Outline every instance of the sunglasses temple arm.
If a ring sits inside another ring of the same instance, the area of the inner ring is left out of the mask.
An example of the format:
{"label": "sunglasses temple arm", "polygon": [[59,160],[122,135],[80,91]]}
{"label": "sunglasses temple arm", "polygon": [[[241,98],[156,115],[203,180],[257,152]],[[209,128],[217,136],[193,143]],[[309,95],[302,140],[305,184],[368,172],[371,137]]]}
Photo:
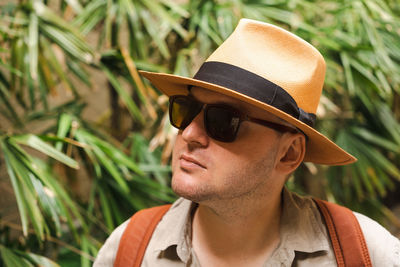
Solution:
{"label": "sunglasses temple arm", "polygon": [[246,120],[259,124],[278,131],[281,132],[290,132],[294,133],[299,131],[295,128],[272,122],[254,118],[248,117],[247,116]]}

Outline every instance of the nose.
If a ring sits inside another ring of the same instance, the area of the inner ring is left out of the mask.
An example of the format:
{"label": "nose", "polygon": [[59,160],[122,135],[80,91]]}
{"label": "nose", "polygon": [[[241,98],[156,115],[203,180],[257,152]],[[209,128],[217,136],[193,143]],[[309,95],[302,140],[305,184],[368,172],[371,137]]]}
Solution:
{"label": "nose", "polygon": [[204,115],[202,110],[193,120],[182,132],[182,137],[185,142],[193,146],[204,147],[208,146],[209,140],[209,138],[206,132],[206,130],[204,126]]}

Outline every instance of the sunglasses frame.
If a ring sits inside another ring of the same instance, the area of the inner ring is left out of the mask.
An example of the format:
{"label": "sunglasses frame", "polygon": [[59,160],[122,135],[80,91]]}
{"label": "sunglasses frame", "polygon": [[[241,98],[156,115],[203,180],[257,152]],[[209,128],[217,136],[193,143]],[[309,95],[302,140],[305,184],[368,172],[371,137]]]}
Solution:
{"label": "sunglasses frame", "polygon": [[[209,104],[198,101],[197,99],[190,95],[174,95],[169,97],[169,117],[171,125],[180,130],[184,130],[197,116],[202,110],[204,110],[203,114],[204,118],[204,128],[206,129],[207,135],[211,138],[219,141],[228,143],[230,142],[234,142],[237,136],[238,131],[242,122],[245,121],[249,121],[260,125],[277,131],[282,133],[286,132],[290,132],[295,133],[300,131],[296,128],[265,120],[252,117],[242,113],[238,109],[228,105],[224,104]],[[214,137],[210,132],[207,126],[207,113],[209,109],[214,107],[215,108],[222,108],[231,111],[239,120],[235,131],[232,139],[224,140]],[[174,101],[179,98],[183,98],[188,99],[193,102],[199,104],[199,109],[196,113],[191,121],[184,127],[178,127],[173,123],[172,114],[172,105]]]}

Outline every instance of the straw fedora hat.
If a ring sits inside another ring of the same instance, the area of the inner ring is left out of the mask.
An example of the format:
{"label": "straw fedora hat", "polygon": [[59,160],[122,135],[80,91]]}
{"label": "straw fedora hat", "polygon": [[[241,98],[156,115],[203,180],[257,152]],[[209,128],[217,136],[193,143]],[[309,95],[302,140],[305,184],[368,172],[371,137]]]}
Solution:
{"label": "straw fedora hat", "polygon": [[313,128],[317,108],[323,87],[325,72],[325,62],[321,54],[311,45],[302,39],[287,31],[274,25],[247,19],[241,19],[237,27],[227,40],[205,61],[193,78],[189,78],[168,74],[141,71],[140,73],[150,81],[156,87],[168,96],[175,95],[187,95],[189,86],[197,86],[230,96],[253,105],[265,110],[286,121],[301,130],[308,138],[304,161],[330,165],[343,165],[355,162],[356,158],[349,154]]}

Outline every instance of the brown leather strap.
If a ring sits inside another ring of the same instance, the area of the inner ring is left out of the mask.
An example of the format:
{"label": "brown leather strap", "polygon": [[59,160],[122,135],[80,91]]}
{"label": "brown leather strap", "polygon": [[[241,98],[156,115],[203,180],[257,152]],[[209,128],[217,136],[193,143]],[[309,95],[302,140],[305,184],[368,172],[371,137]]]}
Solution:
{"label": "brown leather strap", "polygon": [[155,229],[162,217],[167,212],[171,205],[166,205],[142,210],[133,215],[130,220],[121,238],[118,249],[116,258],[114,263],[114,267],[139,267],[142,262],[146,248]]}
{"label": "brown leather strap", "polygon": [[338,267],[372,267],[372,266],[368,250],[364,237],[359,224],[355,216],[352,211],[344,207],[318,199],[314,199],[319,209],[325,220],[328,231],[330,236]]}
{"label": "brown leather strap", "polygon": [[[326,224],[331,240],[338,267],[372,267],[371,261],[365,240],[358,222],[352,211],[344,207],[318,199],[314,199],[319,209],[325,220]],[[127,226],[121,238],[115,262],[113,267],[138,267],[141,265],[146,248],[155,228],[165,213],[167,212],[171,205],[165,205],[139,211],[133,216]]]}

